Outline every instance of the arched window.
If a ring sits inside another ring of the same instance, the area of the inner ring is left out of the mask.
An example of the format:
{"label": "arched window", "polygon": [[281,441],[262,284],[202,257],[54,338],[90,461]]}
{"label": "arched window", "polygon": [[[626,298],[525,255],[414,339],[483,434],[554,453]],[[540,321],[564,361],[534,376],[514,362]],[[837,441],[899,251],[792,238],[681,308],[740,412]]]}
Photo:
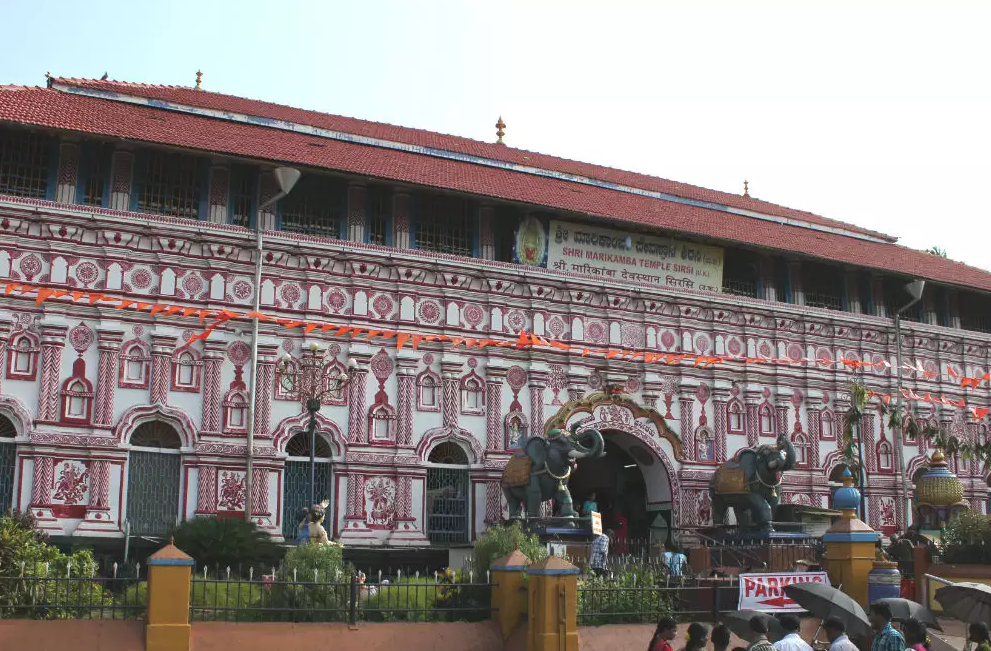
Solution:
{"label": "arched window", "polygon": [[759,409],[760,433],[762,435],[769,436],[774,434],[774,424],[775,420],[774,416],[774,412],[771,406],[767,403],[763,403]]}
{"label": "arched window", "polygon": [[369,411],[368,418],[369,440],[373,443],[378,443],[393,442],[395,439],[395,432],[396,414],[393,408],[387,403],[373,405]]}
{"label": "arched window", "polygon": [[698,455],[698,461],[715,461],[714,439],[711,433],[706,427],[699,430],[697,437]]}
{"label": "arched window", "polygon": [[420,411],[439,411],[440,408],[439,403],[440,379],[435,373],[428,369],[420,374],[417,379],[417,406]]}
{"label": "arched window", "polygon": [[837,430],[835,416],[831,410],[824,410],[821,415],[821,435],[822,439],[831,440],[835,439]]}
{"label": "arched window", "polygon": [[469,540],[470,492],[468,457],[463,448],[453,441],[444,441],[432,449],[428,457],[428,462],[433,465],[427,469],[426,493],[425,497],[427,522],[426,527],[429,540],[436,543],[463,543]]}
{"label": "arched window", "polygon": [[525,418],[521,412],[512,412],[505,418],[505,449],[510,451],[521,448],[526,437],[527,431],[527,423]]}
{"label": "arched window", "polygon": [[38,354],[40,349],[38,343],[33,336],[26,332],[12,337],[8,346],[7,378],[11,379],[32,381],[36,379]]}
{"label": "arched window", "polygon": [[62,397],[62,421],[78,424],[88,424],[90,420],[93,393],[89,382],[80,377],[71,377],[63,384]]}
{"label": "arched window", "polygon": [[804,434],[798,433],[793,436],[792,441],[796,456],[796,465],[800,467],[807,467],[809,463],[809,444]]}
{"label": "arched window", "polygon": [[327,405],[343,406],[347,404],[347,393],[346,384],[341,383],[341,378],[347,376],[347,370],[345,366],[336,360],[324,365],[321,383],[324,392],[322,404]]}
{"label": "arched window", "polygon": [[136,340],[123,345],[120,363],[120,370],[119,387],[144,389],[148,388],[150,371],[150,355],[142,342]]}
{"label": "arched window", "polygon": [[[286,452],[288,457],[293,458],[309,458],[311,450],[311,442],[309,433],[305,431],[296,434],[290,439],[286,446]],[[317,432],[314,438],[314,458],[319,459],[328,459],[332,457],[332,449],[326,438],[318,432]]]}
{"label": "arched window", "polygon": [[181,458],[179,451],[182,446],[182,439],[173,427],[165,422],[154,420],[139,425],[130,436],[129,442],[133,449],[128,454],[127,471],[126,518],[132,535],[153,536],[164,536],[175,527],[180,515]]}
{"label": "arched window", "polygon": [[247,432],[248,399],[245,391],[237,389],[228,392],[223,402],[223,430],[226,432]]}
{"label": "arched window", "polygon": [[[298,512],[311,506],[310,495],[311,467],[309,462],[311,443],[309,431],[302,431],[295,434],[288,442],[286,446],[287,459],[284,466],[282,482],[283,499],[282,534],[289,542],[297,536]],[[333,496],[333,467],[331,462],[334,450],[324,433],[317,431],[314,438],[313,495],[317,502],[326,499],[330,502],[324,525],[330,536],[334,536],[333,529],[336,511]]]}
{"label": "arched window", "polygon": [[479,378],[472,376],[467,376],[463,381],[461,386],[462,408],[462,413],[469,414],[479,414],[484,412],[484,391],[482,382]]}
{"label": "arched window", "polygon": [[172,389],[177,391],[194,392],[198,392],[200,388],[200,379],[201,363],[196,352],[188,348],[180,351],[173,358]]}
{"label": "arched window", "polygon": [[745,411],[743,405],[738,401],[735,400],[729,403],[727,410],[727,432],[733,434],[740,434],[744,433],[745,425]]}
{"label": "arched window", "polygon": [[880,441],[877,445],[877,450],[878,468],[882,471],[891,471],[893,468],[893,456],[890,444],[886,441]]}

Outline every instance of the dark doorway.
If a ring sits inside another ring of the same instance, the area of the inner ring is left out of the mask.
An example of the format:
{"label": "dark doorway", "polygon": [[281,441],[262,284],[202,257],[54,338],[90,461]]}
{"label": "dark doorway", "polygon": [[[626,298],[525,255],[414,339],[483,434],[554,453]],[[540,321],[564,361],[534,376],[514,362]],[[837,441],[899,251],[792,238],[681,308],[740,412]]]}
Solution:
{"label": "dark doorway", "polygon": [[606,456],[600,458],[580,460],[577,469],[572,475],[569,485],[576,510],[581,510],[583,505],[594,493],[603,521],[603,528],[615,530],[617,537],[611,552],[617,554],[641,554],[646,552],[650,535],[650,525],[656,514],[647,512],[647,489],[644,477],[633,457],[614,441],[610,432],[604,432]]}

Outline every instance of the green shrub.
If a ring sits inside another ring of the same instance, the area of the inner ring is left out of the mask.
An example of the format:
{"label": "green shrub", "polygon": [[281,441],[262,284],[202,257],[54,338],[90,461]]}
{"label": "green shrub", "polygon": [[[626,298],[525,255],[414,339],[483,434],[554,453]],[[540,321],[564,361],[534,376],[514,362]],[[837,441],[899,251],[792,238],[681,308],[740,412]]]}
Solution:
{"label": "green shrub", "polygon": [[210,572],[225,572],[228,567],[236,574],[239,568],[245,573],[251,568],[271,567],[277,563],[282,549],[273,541],[268,533],[258,528],[254,523],[233,519],[220,519],[212,517],[198,517],[183,522],[176,527],[172,534],[175,546],[193,558],[198,567],[208,567]]}
{"label": "green shrub", "polygon": [[943,533],[941,550],[944,561],[950,563],[977,564],[991,564],[991,517],[973,512],[964,512],[948,523]]}
{"label": "green shrub", "polygon": [[656,623],[661,617],[673,615],[677,609],[677,590],[666,585],[666,577],[660,569],[655,570],[648,566],[607,577],[585,576],[580,578],[578,588],[578,621],[580,625],[596,625],[620,623]]}
{"label": "green shrub", "polygon": [[378,587],[375,593],[362,598],[360,605],[363,620],[371,622],[386,622],[395,621],[418,622],[434,621],[436,617],[433,610],[438,594],[439,586],[432,577],[404,577],[389,585]]}
{"label": "green shrub", "polygon": [[283,560],[273,584],[260,589],[257,607],[270,610],[263,615],[267,619],[283,619],[301,622],[347,621],[350,598],[350,580],[353,570],[342,559],[342,548],[335,546],[313,545],[306,544],[291,548]]}
{"label": "green shrub", "polygon": [[508,555],[518,548],[532,563],[546,558],[547,554],[546,546],[540,542],[538,536],[525,533],[518,522],[507,526],[499,526],[491,527],[478,537],[474,545],[475,569],[475,575],[478,581],[484,581],[492,562],[497,559]]}

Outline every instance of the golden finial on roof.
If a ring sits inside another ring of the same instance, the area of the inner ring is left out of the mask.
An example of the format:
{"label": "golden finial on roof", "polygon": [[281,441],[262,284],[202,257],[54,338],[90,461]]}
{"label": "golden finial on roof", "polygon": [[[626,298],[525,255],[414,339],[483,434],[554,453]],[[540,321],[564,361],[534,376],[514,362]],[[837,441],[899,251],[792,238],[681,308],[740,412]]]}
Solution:
{"label": "golden finial on roof", "polygon": [[203,74],[201,70],[196,71],[196,78],[195,89],[201,89],[202,79]]}
{"label": "golden finial on roof", "polygon": [[506,126],[501,116],[500,116],[496,124],[497,132],[497,144],[505,144],[503,138],[505,134],[504,130]]}
{"label": "golden finial on roof", "polygon": [[743,196],[746,197],[750,197],[749,192],[749,184],[747,180],[745,178],[744,185],[744,191]]}

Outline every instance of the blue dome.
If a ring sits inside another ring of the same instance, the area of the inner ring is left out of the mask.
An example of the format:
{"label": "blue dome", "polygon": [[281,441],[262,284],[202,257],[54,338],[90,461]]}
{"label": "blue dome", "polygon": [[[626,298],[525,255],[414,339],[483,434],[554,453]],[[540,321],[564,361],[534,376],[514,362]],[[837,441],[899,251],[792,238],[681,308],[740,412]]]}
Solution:
{"label": "blue dome", "polygon": [[853,478],[849,469],[845,469],[842,476],[844,487],[837,489],[833,495],[833,508],[840,510],[855,510],[859,509],[861,496],[859,490],[853,486]]}

